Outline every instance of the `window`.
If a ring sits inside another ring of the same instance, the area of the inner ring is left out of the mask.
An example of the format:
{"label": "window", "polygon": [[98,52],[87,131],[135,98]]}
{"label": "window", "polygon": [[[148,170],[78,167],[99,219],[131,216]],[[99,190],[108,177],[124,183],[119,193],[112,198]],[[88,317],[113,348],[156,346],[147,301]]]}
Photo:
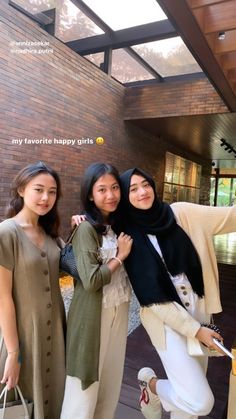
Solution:
{"label": "window", "polygon": [[191,161],[178,156],[168,152],[166,154],[166,160],[165,173],[163,195],[163,201],[170,203],[178,201],[183,201],[197,203],[199,202],[200,181],[201,175],[201,166]]}

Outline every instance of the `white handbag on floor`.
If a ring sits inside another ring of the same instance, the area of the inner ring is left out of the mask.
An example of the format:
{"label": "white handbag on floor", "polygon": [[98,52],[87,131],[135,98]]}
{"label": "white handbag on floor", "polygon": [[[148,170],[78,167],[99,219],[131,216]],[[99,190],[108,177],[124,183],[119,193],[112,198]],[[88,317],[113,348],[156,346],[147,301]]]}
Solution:
{"label": "white handbag on floor", "polygon": [[[32,415],[33,407],[33,402],[31,402],[25,399],[24,398],[20,389],[18,385],[14,388],[15,394],[15,400],[13,401],[7,402],[7,386],[5,386],[0,395],[0,419],[30,419]],[[2,400],[3,398],[3,403],[1,402]]]}

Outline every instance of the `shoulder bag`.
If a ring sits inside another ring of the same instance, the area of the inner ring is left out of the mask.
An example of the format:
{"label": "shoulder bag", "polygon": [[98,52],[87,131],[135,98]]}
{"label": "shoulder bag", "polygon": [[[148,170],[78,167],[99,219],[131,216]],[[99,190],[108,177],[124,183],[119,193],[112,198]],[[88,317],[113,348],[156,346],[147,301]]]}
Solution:
{"label": "shoulder bag", "polygon": [[60,271],[64,272],[69,275],[78,280],[80,280],[79,274],[78,272],[75,258],[72,245],[72,240],[79,226],[76,226],[66,242],[65,246],[61,249],[60,254],[60,258],[59,265]]}

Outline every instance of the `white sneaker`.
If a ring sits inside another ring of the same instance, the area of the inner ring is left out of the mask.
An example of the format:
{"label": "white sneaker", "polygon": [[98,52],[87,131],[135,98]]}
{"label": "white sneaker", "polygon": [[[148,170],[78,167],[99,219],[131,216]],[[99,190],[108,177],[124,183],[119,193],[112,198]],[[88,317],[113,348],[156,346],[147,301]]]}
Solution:
{"label": "white sneaker", "polygon": [[139,386],[141,390],[140,401],[139,399],[141,411],[146,419],[162,419],[162,408],[160,400],[158,395],[152,393],[148,385],[151,379],[155,377],[156,378],[155,372],[151,368],[145,367],[138,372],[138,380]]}

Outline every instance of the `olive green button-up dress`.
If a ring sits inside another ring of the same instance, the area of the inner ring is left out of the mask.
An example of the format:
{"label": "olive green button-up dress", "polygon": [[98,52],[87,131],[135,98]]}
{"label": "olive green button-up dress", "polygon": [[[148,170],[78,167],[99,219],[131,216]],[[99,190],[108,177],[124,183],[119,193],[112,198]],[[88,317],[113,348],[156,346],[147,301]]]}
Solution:
{"label": "olive green button-up dress", "polygon": [[[64,308],[59,286],[59,249],[52,237],[46,236],[44,247],[40,249],[32,243],[21,227],[11,218],[0,223],[0,265],[13,272],[13,298],[16,310],[16,315],[22,362],[20,373],[19,385],[25,398],[34,401],[34,419],[59,419],[64,390],[65,370],[65,346],[64,337],[65,317]],[[6,355],[6,349],[0,332],[0,375],[2,378]],[[4,386],[0,385],[0,390]]]}

